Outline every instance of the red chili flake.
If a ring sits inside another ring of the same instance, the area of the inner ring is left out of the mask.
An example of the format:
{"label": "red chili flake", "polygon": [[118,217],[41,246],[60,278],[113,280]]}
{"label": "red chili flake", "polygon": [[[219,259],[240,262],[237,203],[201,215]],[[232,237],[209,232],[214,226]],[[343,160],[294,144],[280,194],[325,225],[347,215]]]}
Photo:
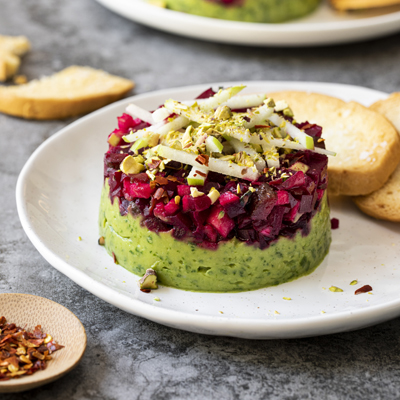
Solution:
{"label": "red chili flake", "polygon": [[146,293],[150,293],[151,291],[151,289],[140,289],[140,291]]}
{"label": "red chili flake", "polygon": [[24,329],[13,324],[8,324],[5,317],[0,317],[0,381],[5,381],[14,378],[18,378],[24,375],[31,375],[37,371],[45,369],[48,361],[52,358],[49,354],[65,347],[56,343],[51,336],[43,332],[38,324],[33,331],[29,332]]}
{"label": "red chili flake", "polygon": [[207,177],[207,174],[203,173],[200,171],[196,170],[195,172],[201,176],[203,177]]}
{"label": "red chili flake", "polygon": [[369,285],[364,285],[364,286],[360,288],[355,291],[355,295],[356,295],[369,292],[373,290],[371,286]]}
{"label": "red chili flake", "polygon": [[164,185],[168,184],[168,179],[165,178],[161,176],[156,176],[154,180],[156,180],[154,181],[160,185]]}
{"label": "red chili flake", "polygon": [[164,193],[165,192],[163,188],[158,188],[154,194],[154,198],[157,200],[161,199],[163,197]]}
{"label": "red chili flake", "polygon": [[151,161],[147,163],[148,168],[150,169],[154,169],[159,168],[157,167],[161,164],[161,160],[156,160],[152,159]]}
{"label": "red chili flake", "polygon": [[115,264],[119,264],[118,263],[116,256],[114,252],[112,252],[113,259]]}
{"label": "red chili flake", "polygon": [[203,165],[208,166],[209,164],[209,156],[204,154],[200,154],[202,155],[197,156],[195,160],[199,163]]}
{"label": "red chili flake", "polygon": [[269,125],[255,125],[255,129],[270,128],[272,127]]}
{"label": "red chili flake", "polygon": [[338,229],[339,227],[339,220],[336,218],[332,218],[331,221],[331,229]]}
{"label": "red chili flake", "polygon": [[152,189],[156,188],[157,185],[156,181],[151,181],[150,184],[150,188]]}

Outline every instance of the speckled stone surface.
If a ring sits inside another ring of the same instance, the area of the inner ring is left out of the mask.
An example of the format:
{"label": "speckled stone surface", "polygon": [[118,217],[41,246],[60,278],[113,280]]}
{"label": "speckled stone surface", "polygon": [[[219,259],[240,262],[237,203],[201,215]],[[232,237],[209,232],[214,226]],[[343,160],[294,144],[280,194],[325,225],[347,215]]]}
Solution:
{"label": "speckled stone surface", "polygon": [[[0,395],[1,400],[28,399],[52,400],[103,399],[291,399],[400,399],[400,319],[355,332],[298,340],[276,341],[252,341],[203,336],[167,328],[123,312],[88,293],[49,265],[38,253],[24,234],[17,215],[14,192],[18,174],[31,153],[45,140],[73,120],[44,122],[25,121],[0,114],[0,201],[1,207],[0,232],[0,292],[30,293],[47,297],[67,307],[78,316],[87,330],[88,347],[81,364],[73,371],[58,381],[26,393]],[[278,49],[250,48],[209,43],[182,38],[146,28],[115,15],[92,0],[0,0],[0,34],[25,35],[32,41],[33,49],[24,59],[21,71],[31,79],[55,72],[72,64],[89,65],[136,80],[135,94],[157,89],[225,80],[309,80],[355,84],[390,92],[400,90],[400,35],[360,44],[323,48],[299,49]]]}

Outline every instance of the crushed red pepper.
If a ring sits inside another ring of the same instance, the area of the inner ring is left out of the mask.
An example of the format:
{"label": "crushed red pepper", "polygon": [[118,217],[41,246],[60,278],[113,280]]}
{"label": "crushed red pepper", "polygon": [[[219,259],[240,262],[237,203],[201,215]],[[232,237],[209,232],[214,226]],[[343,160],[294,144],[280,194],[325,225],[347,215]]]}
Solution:
{"label": "crushed red pepper", "polygon": [[18,378],[23,375],[31,375],[40,370],[44,370],[47,366],[47,362],[52,359],[52,353],[65,347],[56,343],[50,335],[42,332],[41,326],[37,325],[31,333],[13,323],[7,323],[5,316],[0,318],[0,381],[6,381],[13,378]]}
{"label": "crushed red pepper", "polygon": [[196,170],[195,172],[201,176],[203,177],[207,177],[207,174],[203,173],[200,171]]}
{"label": "crushed red pepper", "polygon": [[155,159],[151,160],[151,161],[147,163],[148,168],[150,169],[154,169],[158,168],[161,163],[161,160],[156,160]]}
{"label": "crushed red pepper", "polygon": [[209,156],[205,154],[201,154],[197,156],[195,160],[199,163],[203,165],[208,166],[209,164]]}
{"label": "crushed red pepper", "polygon": [[371,286],[369,285],[364,285],[364,286],[360,288],[355,291],[355,295],[356,295],[369,292],[373,290]]}
{"label": "crushed red pepper", "polygon": [[165,178],[161,176],[156,176],[154,180],[156,180],[154,181],[160,185],[164,185],[168,184],[168,179]]}

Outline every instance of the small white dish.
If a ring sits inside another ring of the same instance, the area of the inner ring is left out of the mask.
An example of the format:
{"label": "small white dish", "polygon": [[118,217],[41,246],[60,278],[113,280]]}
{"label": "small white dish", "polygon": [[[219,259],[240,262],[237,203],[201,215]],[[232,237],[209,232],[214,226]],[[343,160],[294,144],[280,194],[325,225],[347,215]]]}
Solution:
{"label": "small white dish", "polygon": [[326,0],[320,6],[317,11],[310,15],[294,21],[279,24],[253,23],[230,21],[201,17],[165,9],[150,4],[145,0],[97,0],[100,4],[125,17],[153,28],[189,37],[218,42],[259,46],[289,46],[293,47],[325,45],[347,43],[380,37],[400,31],[400,7],[396,6],[349,13],[340,13],[332,9]]}
{"label": "small white dish", "polygon": [[[183,100],[192,99],[211,85],[197,85],[190,87],[164,90],[132,97],[113,104],[84,117],[63,129],[45,142],[35,151],[24,167],[19,178],[16,191],[18,211],[24,229],[31,241],[47,261],[78,284],[102,299],[126,311],[169,326],[194,332],[259,339],[303,337],[352,330],[378,323],[400,315],[400,299],[398,288],[400,277],[400,225],[375,220],[360,213],[350,199],[342,198],[331,201],[332,211],[331,216],[339,219],[341,228],[333,231],[333,240],[329,254],[323,263],[313,274],[279,286],[250,292],[229,294],[195,293],[164,287],[149,294],[141,292],[137,285],[138,277],[115,264],[104,248],[97,244],[98,236],[97,221],[100,195],[103,179],[103,155],[107,148],[106,137],[117,125],[117,118],[131,101],[146,109],[154,109],[168,98]],[[319,92],[339,97],[347,101],[354,100],[367,105],[387,97],[385,93],[354,86],[306,82],[248,82],[246,92],[267,92],[281,90],[298,90]],[[373,294],[354,295],[354,290],[366,284],[373,286]],[[332,293],[328,288],[333,285],[342,288],[344,293]],[[230,82],[212,85],[214,87],[238,84]],[[350,286],[350,282],[357,279],[358,286]],[[291,297],[291,302],[282,298]],[[158,296],[161,301],[153,301]]]}

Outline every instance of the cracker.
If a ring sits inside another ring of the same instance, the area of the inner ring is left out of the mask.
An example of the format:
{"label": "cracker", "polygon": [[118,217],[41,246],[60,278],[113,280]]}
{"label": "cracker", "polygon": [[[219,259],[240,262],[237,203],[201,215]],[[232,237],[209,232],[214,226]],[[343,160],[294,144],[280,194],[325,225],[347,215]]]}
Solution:
{"label": "cracker", "polygon": [[[367,214],[378,219],[400,222],[400,163],[383,187],[372,193],[366,196],[353,197],[353,200],[360,209]],[[379,101],[373,104],[370,108],[382,114],[392,123],[400,134],[400,93],[393,93],[388,99]]]}
{"label": "cracker", "polygon": [[26,53],[30,48],[30,44],[27,38],[23,36],[15,36],[17,37],[0,35],[0,80],[1,82],[5,81],[15,75],[20,65],[20,57]]}
{"label": "cracker", "polygon": [[121,98],[134,87],[134,83],[130,80],[115,76],[89,67],[71,66],[51,76],[29,82],[29,83],[16,86],[0,87],[0,112],[29,119],[60,119],[86,113],[92,111]]}
{"label": "cracker", "polygon": [[345,11],[346,10],[350,10],[365,9],[382,7],[395,5],[400,4],[400,0],[330,0],[332,6],[339,10]]}
{"label": "cracker", "polygon": [[18,56],[21,56],[25,54],[29,51],[31,46],[29,40],[24,36],[10,36],[0,35],[0,49],[8,52]]}
{"label": "cracker", "polygon": [[329,173],[329,190],[331,194],[356,196],[369,194],[383,186],[400,161],[400,139],[396,130],[388,120],[378,113],[355,102],[347,103],[339,99],[321,94],[289,91],[268,94],[276,100],[285,99],[292,108],[297,121],[307,121],[317,123],[323,127],[323,136],[327,149],[337,152],[337,157],[329,157],[328,169]]}

